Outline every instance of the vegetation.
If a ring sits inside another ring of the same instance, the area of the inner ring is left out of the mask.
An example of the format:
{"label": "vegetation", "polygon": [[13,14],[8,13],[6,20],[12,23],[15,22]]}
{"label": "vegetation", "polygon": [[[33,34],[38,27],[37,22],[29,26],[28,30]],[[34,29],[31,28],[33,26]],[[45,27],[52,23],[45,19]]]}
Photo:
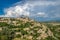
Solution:
{"label": "vegetation", "polygon": [[[24,20],[13,18],[9,18],[4,20],[3,21],[3,22],[0,22],[0,40],[60,40],[60,24],[58,25],[54,25],[54,22],[53,24],[49,22],[48,24],[48,22],[44,23],[45,22],[42,23],[34,21],[32,21],[28,19],[27,18],[27,22],[25,18],[21,18]],[[7,20],[7,22],[4,22],[5,21]],[[0,21],[2,19],[1,17]],[[9,22],[10,22],[10,23],[9,24]]]}

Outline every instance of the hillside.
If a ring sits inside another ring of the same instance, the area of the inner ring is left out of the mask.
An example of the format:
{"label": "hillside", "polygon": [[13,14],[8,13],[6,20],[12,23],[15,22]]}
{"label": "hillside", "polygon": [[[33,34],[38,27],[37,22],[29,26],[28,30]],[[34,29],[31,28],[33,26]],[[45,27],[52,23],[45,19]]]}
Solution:
{"label": "hillside", "polygon": [[[46,23],[42,22],[44,23],[41,22],[41,23],[28,18],[0,18],[0,40],[60,40],[60,27],[60,23]],[[59,24],[59,25],[55,25],[58,24]]]}

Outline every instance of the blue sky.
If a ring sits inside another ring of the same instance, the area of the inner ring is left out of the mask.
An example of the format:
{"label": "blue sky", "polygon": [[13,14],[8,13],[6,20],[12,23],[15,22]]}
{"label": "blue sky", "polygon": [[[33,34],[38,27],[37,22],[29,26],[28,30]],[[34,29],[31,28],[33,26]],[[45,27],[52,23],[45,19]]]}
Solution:
{"label": "blue sky", "polygon": [[60,1],[58,0],[0,0],[0,17],[19,17],[23,15],[25,16],[23,17],[28,16],[30,18],[40,21],[54,20],[59,19],[60,21]]}
{"label": "blue sky", "polygon": [[0,0],[0,15],[5,13],[3,12],[4,8],[8,8],[9,7],[13,5],[11,4],[13,4],[20,1],[21,0]]}

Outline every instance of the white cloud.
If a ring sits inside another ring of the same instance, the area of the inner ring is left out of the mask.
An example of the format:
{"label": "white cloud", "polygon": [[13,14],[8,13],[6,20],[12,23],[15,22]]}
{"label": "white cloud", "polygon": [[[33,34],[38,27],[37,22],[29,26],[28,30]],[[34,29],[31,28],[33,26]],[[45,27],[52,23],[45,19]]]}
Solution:
{"label": "white cloud", "polygon": [[5,9],[5,14],[6,12],[5,16],[10,17],[18,17],[22,15],[27,16],[29,16],[30,13],[28,13],[30,12],[25,9],[29,9],[28,4],[23,5],[25,6],[16,5],[16,6]]}
{"label": "white cloud", "polygon": [[34,1],[31,0],[26,2],[30,3],[32,6],[37,6],[38,5],[43,6],[47,6],[51,5],[56,6],[54,5],[59,5],[60,3],[59,1],[53,1],[41,0],[34,0],[36,1],[32,0]]}
{"label": "white cloud", "polygon": [[42,17],[48,17],[48,15],[47,14],[43,12],[39,12],[38,14],[37,12],[37,16]]}
{"label": "white cloud", "polygon": [[0,15],[0,17],[5,17],[5,15]]}
{"label": "white cloud", "polygon": [[[7,8],[4,9],[5,15],[7,17],[20,17],[21,15],[28,16],[32,16],[29,14],[31,14],[30,10],[34,10],[32,9],[37,6],[41,6],[45,7],[46,6],[53,5],[54,6],[58,4],[57,2],[49,1],[43,1],[39,0],[41,1],[28,1],[24,4],[22,5],[21,6],[19,1],[17,5],[17,3],[13,5],[15,5],[15,6]],[[39,12],[38,15],[41,17],[47,17],[47,14],[43,12]],[[35,10],[34,11],[35,13]],[[35,16],[35,15],[34,14],[34,16]]]}
{"label": "white cloud", "polygon": [[53,17],[58,17],[56,18],[60,17],[60,14],[54,14],[56,15]]}

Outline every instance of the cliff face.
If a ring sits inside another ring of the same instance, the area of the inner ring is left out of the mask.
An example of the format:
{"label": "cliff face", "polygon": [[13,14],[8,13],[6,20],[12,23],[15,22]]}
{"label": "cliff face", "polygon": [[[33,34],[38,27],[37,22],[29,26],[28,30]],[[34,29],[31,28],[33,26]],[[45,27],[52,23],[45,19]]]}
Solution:
{"label": "cliff face", "polygon": [[[37,22],[31,19],[27,18],[0,18],[0,31],[1,35],[0,38],[1,40],[6,40],[4,39],[8,40],[59,40],[60,38],[59,34],[60,36],[59,32],[60,33],[59,29],[60,31],[59,27],[60,29],[60,25],[55,25],[55,26],[51,24],[47,23],[43,23]],[[5,21],[6,21],[6,22],[5,23]],[[56,32],[56,33],[55,34],[55,32]],[[7,35],[7,33],[8,33],[8,34]],[[6,37],[6,38],[5,39],[5,37]],[[3,39],[2,39],[2,38],[3,38]]]}

